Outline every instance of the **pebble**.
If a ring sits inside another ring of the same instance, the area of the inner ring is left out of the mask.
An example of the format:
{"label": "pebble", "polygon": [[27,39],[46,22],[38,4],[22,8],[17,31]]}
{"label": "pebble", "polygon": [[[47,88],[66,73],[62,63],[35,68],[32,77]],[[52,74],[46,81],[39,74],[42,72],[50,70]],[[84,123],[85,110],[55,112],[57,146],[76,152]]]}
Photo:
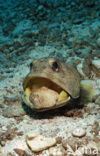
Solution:
{"label": "pebble", "polygon": [[96,98],[95,103],[99,105],[100,105],[100,95]]}
{"label": "pebble", "polygon": [[26,138],[27,145],[28,145],[33,152],[38,152],[46,149],[56,144],[56,139],[55,138],[45,137],[37,133],[33,134],[28,134]]}
{"label": "pebble", "polygon": [[80,63],[77,65],[77,69],[79,73],[82,78],[85,78],[85,75],[82,69],[83,65],[84,64]]}
{"label": "pebble", "polygon": [[7,127],[6,126],[2,126],[2,130],[6,131],[7,129]]}
{"label": "pebble", "polygon": [[100,59],[98,60],[93,60],[92,63],[92,69],[96,76],[96,77],[100,78]]}
{"label": "pebble", "polygon": [[96,77],[100,77],[100,59],[95,60],[91,61],[89,61],[89,59],[86,60],[82,63],[84,64],[80,63],[77,65],[77,69],[80,74],[82,78],[87,79],[88,76],[88,78],[93,76],[92,75],[94,72],[96,76]]}
{"label": "pebble", "polygon": [[24,150],[17,148],[14,149],[14,150],[19,156],[23,156],[27,154],[26,153]]}
{"label": "pebble", "polygon": [[99,77],[100,79],[100,59],[96,60],[93,60],[92,63],[92,69],[96,76],[97,77]]}
{"label": "pebble", "polygon": [[85,136],[86,135],[86,131],[82,128],[78,127],[74,129],[72,133],[73,136],[75,137],[79,137],[80,138]]}
{"label": "pebble", "polygon": [[100,69],[100,59],[96,60],[93,60],[92,63],[97,69]]}
{"label": "pebble", "polygon": [[91,70],[92,72],[91,67],[91,60],[89,58],[85,58],[83,63],[83,67],[82,68],[83,72],[85,75],[86,76],[89,78],[91,77]]}

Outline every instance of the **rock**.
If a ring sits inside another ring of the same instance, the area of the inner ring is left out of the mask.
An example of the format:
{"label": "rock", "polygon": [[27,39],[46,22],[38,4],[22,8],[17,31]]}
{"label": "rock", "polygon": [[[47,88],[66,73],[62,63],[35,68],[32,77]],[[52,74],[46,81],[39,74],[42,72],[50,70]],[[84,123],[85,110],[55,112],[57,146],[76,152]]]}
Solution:
{"label": "rock", "polygon": [[39,5],[37,9],[37,11],[40,11],[44,9],[43,5]]}
{"label": "rock", "polygon": [[92,63],[92,69],[96,76],[100,78],[100,59],[96,60],[93,60]]}
{"label": "rock", "polygon": [[23,156],[27,154],[26,153],[25,151],[21,149],[15,148],[14,150],[19,156]]}
{"label": "rock", "polygon": [[8,130],[4,132],[0,132],[0,145],[3,146],[6,144],[7,140],[13,140],[13,138],[14,138],[16,134],[16,130],[14,129],[9,128]]}
{"label": "rock", "polygon": [[99,37],[96,42],[98,47],[100,47],[100,37]]}
{"label": "rock", "polygon": [[16,152],[17,153],[23,151],[28,151],[28,148],[26,143],[24,139],[20,138],[18,139],[17,139],[13,141],[12,140],[12,144],[13,146],[14,144],[13,149],[17,149]]}
{"label": "rock", "polygon": [[77,65],[77,69],[82,78],[85,78],[85,75],[82,69],[83,66],[82,63],[80,63]]}
{"label": "rock", "polygon": [[95,101],[96,104],[100,105],[100,95],[98,95]]}
{"label": "rock", "polygon": [[83,17],[79,18],[75,18],[73,21],[73,24],[82,24],[80,23],[84,22],[85,18]]}
{"label": "rock", "polygon": [[46,149],[56,144],[56,140],[57,139],[53,138],[48,137],[48,138],[36,133],[34,134],[28,134],[26,140],[27,144],[33,152],[38,152]]}
{"label": "rock", "polygon": [[25,32],[25,30],[31,29],[32,25],[32,21],[30,20],[24,19],[26,20],[22,20],[19,22],[18,23],[14,30],[13,29],[12,35],[15,37],[17,37],[21,35]]}
{"label": "rock", "polygon": [[76,127],[72,133],[73,136],[75,137],[79,137],[80,138],[85,136],[86,135],[86,131],[82,128],[78,127],[77,128]]}
{"label": "rock", "polygon": [[92,65],[93,65],[98,69],[100,70],[100,59],[96,60],[94,60],[92,61]]}
{"label": "rock", "polygon": [[83,64],[82,69],[84,74],[89,78],[91,78],[91,74],[92,70],[91,61],[89,58],[85,58]]}
{"label": "rock", "polygon": [[100,77],[100,60],[98,59],[99,60],[94,60],[92,61],[87,58],[86,58],[83,63],[84,64],[80,63],[77,65],[77,69],[80,74],[82,78],[87,79],[88,78],[92,78],[95,73],[96,78],[97,77]]}
{"label": "rock", "polygon": [[83,113],[82,110],[77,109],[73,109],[68,111],[67,109],[67,113],[66,111],[64,115],[68,117],[77,117],[82,118],[83,117]]}
{"label": "rock", "polygon": [[[97,121],[95,121],[92,127],[92,131],[94,136],[98,136],[99,134],[100,129],[99,122]],[[98,143],[98,138],[96,137],[94,137],[94,141]],[[100,140],[99,139],[99,141],[100,141]]]}

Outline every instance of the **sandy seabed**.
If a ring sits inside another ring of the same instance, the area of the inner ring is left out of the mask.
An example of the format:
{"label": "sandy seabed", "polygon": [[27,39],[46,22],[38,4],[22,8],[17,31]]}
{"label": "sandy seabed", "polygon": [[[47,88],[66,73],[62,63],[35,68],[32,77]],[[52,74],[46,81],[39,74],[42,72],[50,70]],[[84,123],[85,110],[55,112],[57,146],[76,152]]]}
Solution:
{"label": "sandy seabed", "polygon": [[[99,1],[84,2],[78,3],[72,2],[69,0],[64,6],[61,4],[54,7],[47,7],[44,3],[34,5],[28,2],[24,3],[19,1],[15,4],[3,2],[1,3],[0,24],[0,156],[62,156],[73,155],[77,156],[82,155],[93,155],[100,156],[100,6]],[[94,93],[94,98],[89,102],[84,102],[83,106],[77,107],[66,107],[42,113],[36,113],[22,103],[21,97],[23,93],[23,81],[25,77],[30,71],[29,66],[33,59],[43,57],[54,57],[62,59],[64,62],[75,66],[80,74],[81,79],[86,81],[93,87]],[[38,152],[33,152],[27,143],[27,136],[30,132],[32,136],[36,132],[47,138],[50,137],[55,138],[56,142],[53,146]],[[92,63],[94,68],[90,68]]]}

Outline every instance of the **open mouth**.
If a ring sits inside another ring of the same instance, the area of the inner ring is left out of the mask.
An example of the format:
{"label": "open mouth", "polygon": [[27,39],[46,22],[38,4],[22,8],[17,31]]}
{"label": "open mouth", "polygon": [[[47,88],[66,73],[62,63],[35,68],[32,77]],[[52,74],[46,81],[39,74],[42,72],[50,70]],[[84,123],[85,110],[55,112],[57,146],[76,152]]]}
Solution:
{"label": "open mouth", "polygon": [[47,109],[51,109],[63,106],[66,102],[70,100],[70,96],[62,87],[51,80],[47,78],[43,77],[29,77],[24,84],[24,98],[26,102],[27,103],[29,104],[30,103],[32,108],[40,110]]}

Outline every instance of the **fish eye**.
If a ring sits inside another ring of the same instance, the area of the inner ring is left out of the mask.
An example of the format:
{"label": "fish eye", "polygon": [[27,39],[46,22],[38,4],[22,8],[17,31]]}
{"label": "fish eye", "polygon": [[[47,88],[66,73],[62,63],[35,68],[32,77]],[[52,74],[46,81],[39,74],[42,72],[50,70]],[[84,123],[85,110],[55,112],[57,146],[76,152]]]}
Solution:
{"label": "fish eye", "polygon": [[57,61],[55,61],[54,63],[53,61],[52,68],[53,70],[57,72],[59,71],[59,65]]}
{"label": "fish eye", "polygon": [[52,67],[56,69],[60,67],[59,66],[57,62],[55,62],[57,61],[53,62],[52,66],[54,66]]}
{"label": "fish eye", "polygon": [[59,65],[58,61],[54,59],[50,59],[49,62],[49,64],[54,71],[58,72],[59,70]]}

